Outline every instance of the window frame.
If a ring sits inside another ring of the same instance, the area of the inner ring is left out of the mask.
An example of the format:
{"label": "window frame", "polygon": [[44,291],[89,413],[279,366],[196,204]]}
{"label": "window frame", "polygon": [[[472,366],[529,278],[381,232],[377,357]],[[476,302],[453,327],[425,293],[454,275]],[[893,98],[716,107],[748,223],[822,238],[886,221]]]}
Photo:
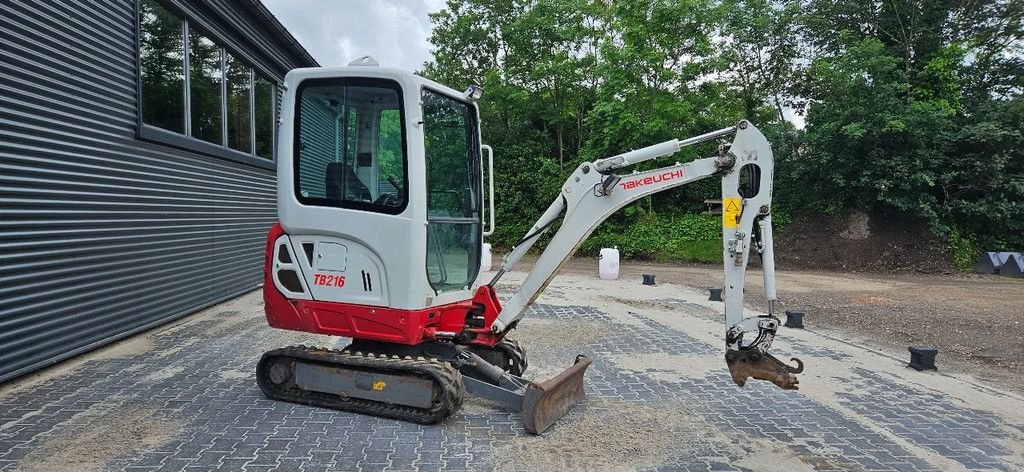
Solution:
{"label": "window frame", "polygon": [[[184,76],[182,91],[184,114],[184,134],[143,122],[143,110],[141,28],[142,2],[147,0],[135,0],[134,7],[135,62],[136,66],[135,82],[136,102],[136,137],[141,140],[165,145],[269,170],[276,170],[281,82],[273,79],[274,75],[251,59],[250,55],[240,52],[221,37],[192,15],[173,4],[160,0],[149,0],[179,17],[182,23],[183,60]],[[221,83],[221,144],[216,144],[191,136],[191,82],[189,33],[192,28],[213,42],[220,49],[222,78]],[[250,153],[229,148],[227,140],[227,94],[226,58],[229,53],[242,62],[249,68],[249,101]],[[272,135],[270,139],[271,155],[269,159],[256,155],[255,116],[255,77],[263,77],[271,86]]]}
{"label": "window frame", "polygon": [[[409,156],[404,92],[400,83],[394,79],[363,77],[324,77],[304,79],[296,85],[294,108],[292,155],[292,177],[294,195],[301,205],[357,210],[390,215],[402,214],[408,208],[410,191],[409,168]],[[299,147],[301,143],[301,116],[302,94],[305,89],[312,86],[329,87],[346,87],[350,86],[379,87],[394,90],[397,95],[401,135],[402,165],[404,188],[400,189],[402,200],[401,205],[393,207],[343,199],[338,202],[324,198],[303,196],[301,192],[300,175],[301,154]]]}

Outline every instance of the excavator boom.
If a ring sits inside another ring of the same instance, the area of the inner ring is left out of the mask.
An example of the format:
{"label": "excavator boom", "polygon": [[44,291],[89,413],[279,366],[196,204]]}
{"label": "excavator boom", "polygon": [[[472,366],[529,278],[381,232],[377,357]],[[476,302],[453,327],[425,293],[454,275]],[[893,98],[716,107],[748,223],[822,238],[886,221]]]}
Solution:
{"label": "excavator boom", "polygon": [[[608,158],[581,164],[566,180],[560,193],[527,234],[504,259],[490,285],[494,285],[504,274],[515,266],[539,238],[561,217],[562,223],[519,288],[505,305],[489,328],[496,333],[504,332],[517,324],[537,297],[588,236],[606,219],[619,209],[643,197],[715,176],[721,177],[723,214],[722,229],[725,286],[726,360],[735,382],[741,386],[751,377],[770,381],[785,389],[796,389],[798,382],[794,374],[802,372],[802,363],[794,369],[771,356],[768,351],[780,322],[773,313],[776,298],[771,216],[772,188],[774,161],[771,147],[762,133],[746,120],[737,125],[683,140],[675,139]],[[683,147],[729,136],[735,135],[731,145],[721,146],[716,156],[620,176],[615,171],[646,161],[674,154]],[[767,315],[744,317],[743,306],[745,274],[752,250],[760,254],[768,309]]]}

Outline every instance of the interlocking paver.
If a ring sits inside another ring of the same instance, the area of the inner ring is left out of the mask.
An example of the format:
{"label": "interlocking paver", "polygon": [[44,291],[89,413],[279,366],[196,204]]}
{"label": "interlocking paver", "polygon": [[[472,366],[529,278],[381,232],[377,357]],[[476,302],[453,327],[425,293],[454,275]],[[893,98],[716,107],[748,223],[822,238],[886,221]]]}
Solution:
{"label": "interlocking paver", "polygon": [[[74,439],[71,433],[126,409],[143,410],[173,430],[163,442],[125,449],[105,464],[110,470],[234,470],[257,471],[394,470],[485,470],[503,462],[492,452],[526,437],[517,413],[476,408],[463,410],[440,425],[423,426],[273,401],[263,398],[250,372],[262,351],[307,339],[307,335],[269,330],[258,315],[257,293],[213,309],[212,314],[151,334],[152,349],[140,355],[99,357],[85,362],[64,375],[0,396],[0,471],[14,470],[23,461]],[[738,463],[754,450],[749,441],[781,446],[806,466],[819,470],[939,470],[916,450],[929,450],[968,469],[1013,470],[1003,459],[1012,453],[1005,445],[1024,429],[1007,423],[993,413],[952,402],[937,392],[865,369],[854,369],[849,388],[837,394],[837,404],[827,404],[759,382],[737,389],[723,368],[698,376],[672,376],[675,366],[652,365],[644,371],[622,369],[614,360],[624,356],[655,353],[684,357],[720,355],[720,348],[647,316],[637,307],[629,324],[593,306],[538,304],[531,309],[531,319],[591,325],[595,334],[571,346],[528,345],[532,365],[561,365],[582,351],[595,360],[586,378],[591,399],[611,399],[631,405],[669,405],[681,399],[714,434],[679,437],[693,446],[679,454],[671,454],[652,470],[745,470]],[[703,305],[675,298],[662,298],[652,302],[688,312],[697,319],[718,320],[719,314]],[[793,351],[840,361],[851,358],[846,351],[792,339]]]}

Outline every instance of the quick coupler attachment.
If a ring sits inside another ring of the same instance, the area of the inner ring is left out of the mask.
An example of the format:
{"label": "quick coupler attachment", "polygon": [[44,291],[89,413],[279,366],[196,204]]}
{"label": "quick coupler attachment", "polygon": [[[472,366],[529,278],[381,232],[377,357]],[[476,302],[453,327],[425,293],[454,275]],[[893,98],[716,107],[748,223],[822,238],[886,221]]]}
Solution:
{"label": "quick coupler attachment", "polygon": [[725,358],[733,380],[739,386],[744,386],[748,378],[764,380],[771,382],[783,389],[790,390],[797,390],[799,382],[795,374],[803,372],[803,362],[796,358],[790,359],[798,365],[794,367],[788,365],[766,352],[761,352],[754,349],[739,350],[727,349]]}

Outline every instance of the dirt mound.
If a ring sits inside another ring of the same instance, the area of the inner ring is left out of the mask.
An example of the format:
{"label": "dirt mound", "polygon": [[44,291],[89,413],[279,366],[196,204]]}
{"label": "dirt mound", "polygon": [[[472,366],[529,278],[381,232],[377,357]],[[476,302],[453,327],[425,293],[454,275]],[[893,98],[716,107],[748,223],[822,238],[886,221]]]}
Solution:
{"label": "dirt mound", "polygon": [[932,234],[926,224],[914,218],[895,215],[867,215],[863,213],[855,213],[846,217],[820,216],[808,216],[797,218],[775,235],[776,266],[780,269],[812,269],[858,271],[912,271],[930,273],[946,273],[954,271],[951,254],[944,240]]}

